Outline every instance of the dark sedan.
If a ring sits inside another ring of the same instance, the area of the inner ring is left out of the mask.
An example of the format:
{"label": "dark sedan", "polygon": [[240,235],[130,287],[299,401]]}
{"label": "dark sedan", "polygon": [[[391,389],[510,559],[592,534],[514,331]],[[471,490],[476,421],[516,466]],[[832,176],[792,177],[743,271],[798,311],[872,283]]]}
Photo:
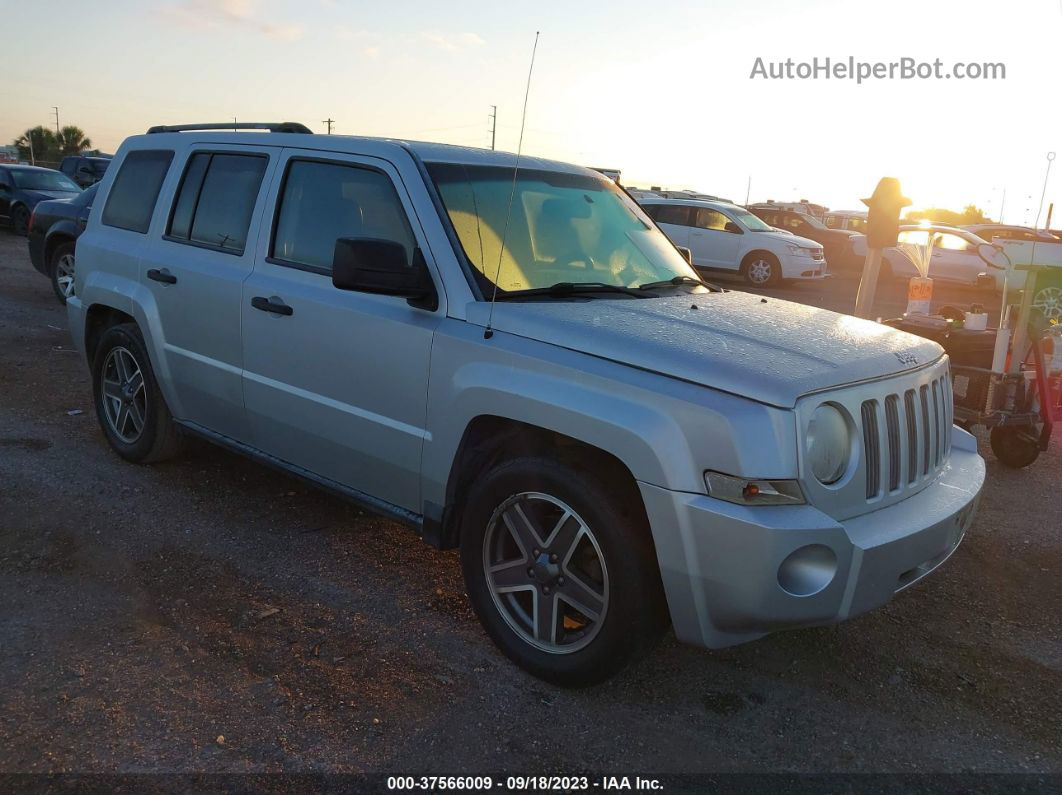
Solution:
{"label": "dark sedan", "polygon": [[34,208],[39,202],[51,199],[71,198],[81,193],[83,189],[59,171],[32,166],[18,165],[0,165],[0,219],[6,220],[15,234],[25,235],[28,229],[30,216]]}
{"label": "dark sedan", "polygon": [[830,229],[815,217],[789,210],[781,209],[770,204],[751,204],[747,209],[770,226],[790,232],[800,237],[808,238],[822,245],[828,266],[834,270],[848,268],[858,264],[850,249],[850,238],[857,233],[848,230]]}
{"label": "dark sedan", "polygon": [[34,268],[50,279],[55,292],[62,304],[73,293],[75,269],[75,241],[84,229],[99,184],[92,186],[72,198],[43,201],[36,205],[29,225],[28,240],[30,259]]}

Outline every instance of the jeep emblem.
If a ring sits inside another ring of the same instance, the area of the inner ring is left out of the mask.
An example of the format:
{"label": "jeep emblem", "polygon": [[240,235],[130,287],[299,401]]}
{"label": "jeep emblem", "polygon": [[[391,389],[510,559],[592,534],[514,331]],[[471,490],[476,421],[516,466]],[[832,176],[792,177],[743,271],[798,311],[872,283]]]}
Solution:
{"label": "jeep emblem", "polygon": [[918,364],[917,356],[913,353],[909,352],[894,352],[895,355],[903,365],[914,365]]}

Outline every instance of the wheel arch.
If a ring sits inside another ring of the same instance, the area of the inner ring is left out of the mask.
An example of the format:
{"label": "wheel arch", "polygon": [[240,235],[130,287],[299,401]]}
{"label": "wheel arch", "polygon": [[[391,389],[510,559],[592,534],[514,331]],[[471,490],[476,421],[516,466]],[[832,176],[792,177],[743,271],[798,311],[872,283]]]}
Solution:
{"label": "wheel arch", "polygon": [[77,233],[72,225],[64,221],[60,221],[52,226],[48,231],[44,241],[43,254],[43,261],[46,268],[50,273],[51,267],[51,259],[56,248],[60,245],[67,242],[76,243]]}
{"label": "wheel arch", "polygon": [[510,458],[534,455],[554,455],[579,468],[596,472],[610,482],[621,484],[619,492],[629,499],[631,509],[641,511],[641,517],[648,523],[634,474],[618,456],[589,442],[549,428],[500,415],[482,414],[472,418],[465,427],[451,464],[445,490],[445,504],[433,522],[426,511],[425,518],[425,540],[442,549],[458,547],[462,504],[476,478],[497,462]]}

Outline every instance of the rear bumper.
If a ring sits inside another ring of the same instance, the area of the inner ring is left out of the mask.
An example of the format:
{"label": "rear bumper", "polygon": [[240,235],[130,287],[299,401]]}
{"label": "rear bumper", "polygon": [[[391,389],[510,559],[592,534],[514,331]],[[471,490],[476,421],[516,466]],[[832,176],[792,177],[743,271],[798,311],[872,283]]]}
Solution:
{"label": "rear bumper", "polygon": [[954,551],[972,521],[983,488],[985,469],[971,436],[955,428],[950,462],[931,485],[904,501],[843,522],[836,521],[809,505],[747,508],[700,495],[672,491],[639,483],[653,531],[661,572],[676,633],[682,641],[715,649],[748,641],[777,630],[839,622],[880,606],[943,563]]}

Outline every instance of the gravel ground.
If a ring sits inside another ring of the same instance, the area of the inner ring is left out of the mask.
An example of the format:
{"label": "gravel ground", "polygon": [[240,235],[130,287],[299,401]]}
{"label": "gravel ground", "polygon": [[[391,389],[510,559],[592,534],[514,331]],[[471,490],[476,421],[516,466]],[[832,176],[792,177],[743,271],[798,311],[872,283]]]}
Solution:
{"label": "gravel ground", "polygon": [[531,774],[589,772],[612,774],[734,772],[1062,772],[1062,490],[1062,438],[1029,471],[1006,471],[988,456],[988,483],[980,512],[963,545],[943,568],[881,610],[838,626],[784,633],[715,653],[682,646],[669,635],[651,657],[602,686],[579,691],[559,690],[533,679],[508,663],[481,632],[464,593],[456,553],[432,550],[406,529],[227,452],[197,443],[181,460],[147,468],[125,463],[108,449],[95,421],[86,366],[70,348],[65,315],[44,279],[30,268],[23,240],[0,231],[0,700],[0,773],[250,772]]}

